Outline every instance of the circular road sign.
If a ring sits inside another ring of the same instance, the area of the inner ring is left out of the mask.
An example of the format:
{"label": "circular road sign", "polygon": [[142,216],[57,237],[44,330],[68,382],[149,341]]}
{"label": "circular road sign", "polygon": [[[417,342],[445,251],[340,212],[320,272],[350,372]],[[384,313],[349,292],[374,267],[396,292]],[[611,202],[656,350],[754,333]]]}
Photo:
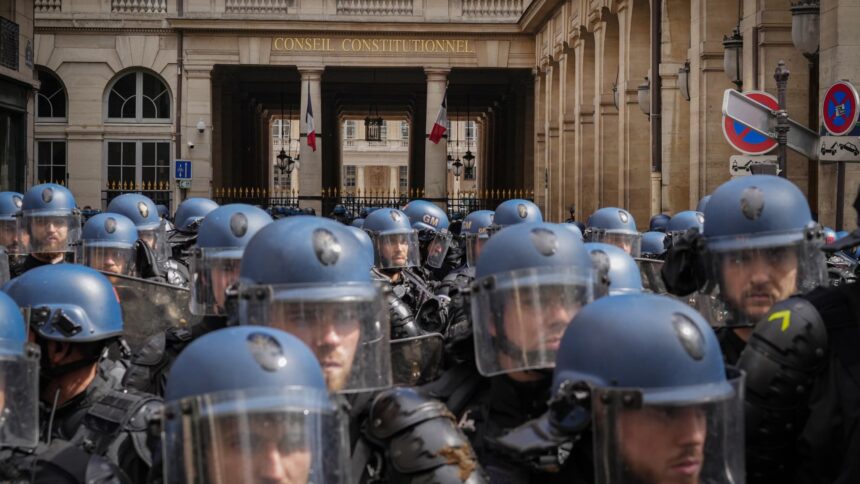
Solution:
{"label": "circular road sign", "polygon": [[839,81],[830,87],[825,94],[822,109],[822,118],[825,128],[831,135],[840,136],[847,134],[853,129],[858,120],[860,99],[857,92],[851,83],[844,81]]}
{"label": "circular road sign", "polygon": [[[725,138],[734,148],[742,153],[750,155],[763,155],[774,149],[777,145],[777,141],[762,134],[731,118],[724,115],[722,125]],[[779,110],[778,100],[772,95],[763,91],[749,91],[742,94],[768,107],[773,110]]]}

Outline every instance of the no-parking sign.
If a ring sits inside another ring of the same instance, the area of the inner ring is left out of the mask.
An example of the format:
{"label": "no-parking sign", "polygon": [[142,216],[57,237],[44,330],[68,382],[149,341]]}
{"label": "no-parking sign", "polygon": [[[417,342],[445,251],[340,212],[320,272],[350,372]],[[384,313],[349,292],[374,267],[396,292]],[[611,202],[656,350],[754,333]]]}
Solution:
{"label": "no-parking sign", "polygon": [[856,90],[850,82],[846,81],[839,81],[830,87],[825,94],[822,109],[822,120],[826,130],[832,135],[837,136],[847,135],[854,127],[858,120],[860,99]]}
{"label": "no-parking sign", "polygon": [[[742,153],[749,155],[763,155],[774,149],[777,145],[777,141],[762,134],[752,129],[748,126],[728,116],[723,115],[722,125],[725,138],[735,149]],[[766,92],[760,91],[743,92],[743,95],[773,110],[779,110],[778,100],[772,95]]]}

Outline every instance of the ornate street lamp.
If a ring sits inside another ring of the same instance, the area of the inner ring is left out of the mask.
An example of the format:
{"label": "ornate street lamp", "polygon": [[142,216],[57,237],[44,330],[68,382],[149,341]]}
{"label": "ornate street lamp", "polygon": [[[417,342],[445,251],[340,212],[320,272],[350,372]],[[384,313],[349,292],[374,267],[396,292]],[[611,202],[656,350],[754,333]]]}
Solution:
{"label": "ornate street lamp", "polygon": [[740,32],[740,25],[733,31],[732,36],[724,36],[723,44],[724,48],[724,71],[731,82],[735,84],[739,91],[743,83],[742,79],[743,71],[743,37]]}
{"label": "ornate street lamp", "polygon": [[643,113],[650,117],[650,81],[646,76],[644,82],[638,86],[637,93],[637,98],[640,109]]}
{"label": "ornate street lamp", "polygon": [[792,41],[795,47],[799,50],[811,61],[818,56],[820,37],[820,9],[819,0],[806,0],[791,6],[792,20]]}
{"label": "ornate street lamp", "polygon": [[456,159],[452,165],[453,169],[453,173],[456,179],[459,179],[462,173],[463,164],[460,159]]}
{"label": "ornate street lamp", "polygon": [[689,83],[690,65],[689,61],[685,61],[684,67],[679,68],[678,75],[678,84],[681,95],[686,101],[690,101],[691,99],[689,88]]}

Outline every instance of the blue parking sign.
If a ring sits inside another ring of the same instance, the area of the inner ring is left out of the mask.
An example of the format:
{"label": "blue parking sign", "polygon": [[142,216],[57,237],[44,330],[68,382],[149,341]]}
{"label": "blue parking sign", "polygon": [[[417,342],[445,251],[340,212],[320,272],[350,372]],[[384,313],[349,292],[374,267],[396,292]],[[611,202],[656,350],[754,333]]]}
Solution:
{"label": "blue parking sign", "polygon": [[192,179],[192,166],[190,160],[175,160],[175,180]]}

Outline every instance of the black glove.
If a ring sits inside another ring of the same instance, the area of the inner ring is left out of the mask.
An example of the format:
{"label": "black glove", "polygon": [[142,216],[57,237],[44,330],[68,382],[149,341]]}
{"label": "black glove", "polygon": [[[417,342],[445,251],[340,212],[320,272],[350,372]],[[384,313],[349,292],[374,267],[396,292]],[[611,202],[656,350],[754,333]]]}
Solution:
{"label": "black glove", "polygon": [[673,241],[673,245],[668,249],[661,273],[664,282],[669,293],[678,296],[686,296],[704,287],[707,281],[707,269],[705,259],[705,253],[706,241],[696,228],[691,228],[677,239]]}

